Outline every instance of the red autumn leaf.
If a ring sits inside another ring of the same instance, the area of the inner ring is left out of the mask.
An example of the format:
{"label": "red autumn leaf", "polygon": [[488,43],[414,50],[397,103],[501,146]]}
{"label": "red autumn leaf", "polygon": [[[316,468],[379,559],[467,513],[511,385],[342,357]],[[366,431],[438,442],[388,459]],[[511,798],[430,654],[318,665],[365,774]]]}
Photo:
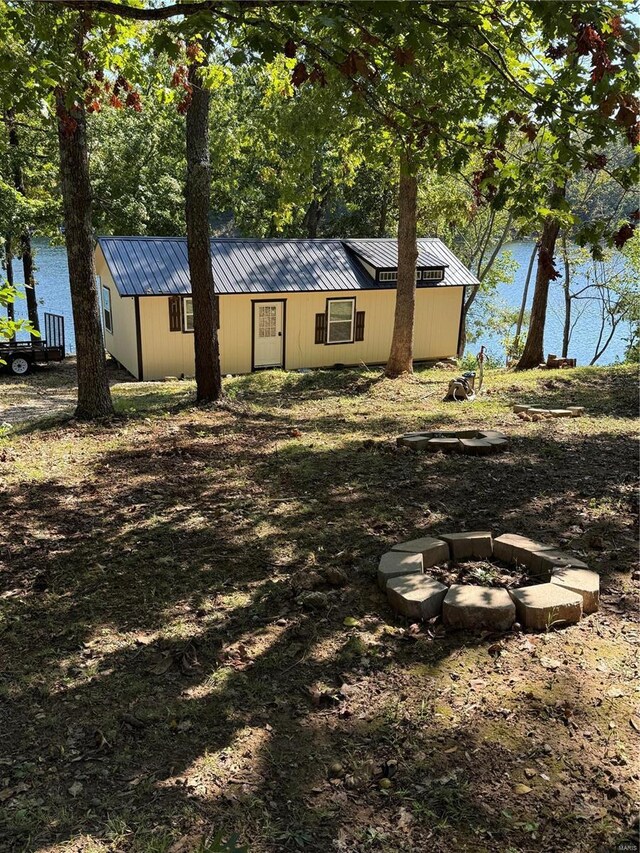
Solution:
{"label": "red autumn leaf", "polygon": [[599,102],[598,109],[600,113],[607,117],[611,115],[618,103],[618,96],[614,93],[610,93],[604,98]]}
{"label": "red autumn leaf", "polygon": [[414,64],[415,60],[415,54],[413,50],[409,48],[396,47],[393,52],[394,61],[401,66],[406,66]]}
{"label": "red autumn leaf", "polygon": [[355,67],[357,72],[364,77],[369,77],[371,74],[371,70],[365,58],[362,54],[356,52],[354,56],[354,61]]}
{"label": "red autumn leaf", "polygon": [[284,46],[284,55],[288,58],[295,58],[297,50],[297,45],[292,39],[288,39]]}
{"label": "red autumn leaf", "polygon": [[612,35],[616,38],[621,38],[624,34],[624,30],[622,24],[621,18],[618,14],[610,19],[609,23],[611,30]]}
{"label": "red autumn leaf", "polygon": [[362,29],[360,32],[361,37],[363,42],[369,45],[376,46],[380,44],[381,40],[376,36],[372,34],[366,30]]}
{"label": "red autumn leaf", "polygon": [[110,96],[109,103],[111,107],[118,109],[122,108],[123,104],[119,97],[114,93]]}
{"label": "red autumn leaf", "polygon": [[95,113],[100,112],[101,108],[100,102],[96,98],[88,104],[87,109],[87,113]]}
{"label": "red autumn leaf", "polygon": [[625,244],[633,235],[635,230],[635,226],[629,223],[626,223],[615,233],[613,238],[614,244],[618,249],[622,249]]}
{"label": "red autumn leaf", "polygon": [[578,32],[576,36],[576,52],[580,55],[588,55],[604,48],[604,43],[602,38],[596,29],[590,24],[581,23],[578,28]]}
{"label": "red autumn leaf", "polygon": [[323,87],[327,85],[326,77],[323,70],[320,66],[316,64],[312,70],[309,76],[309,82],[313,83],[313,84],[317,83]]}
{"label": "red autumn leaf", "polygon": [[347,56],[343,62],[338,65],[339,70],[346,76],[353,76],[356,72],[355,51],[351,51]]}
{"label": "red autumn leaf", "polygon": [[186,54],[189,60],[193,61],[197,58],[200,52],[201,48],[200,44],[196,42],[192,42],[187,46],[186,50]]}
{"label": "red autumn leaf", "polygon": [[309,75],[306,66],[304,62],[298,62],[294,68],[291,77],[291,82],[294,87],[298,88],[308,79]]}
{"label": "red autumn leaf", "polygon": [[137,112],[141,112],[142,108],[140,97],[140,94],[136,91],[132,91],[128,93],[126,100],[126,106],[133,109]]}
{"label": "red autumn leaf", "polygon": [[545,249],[541,248],[539,254],[539,267],[548,278],[551,281],[555,280],[561,277],[560,272],[555,268],[553,256]]}
{"label": "red autumn leaf", "polygon": [[559,44],[549,46],[545,53],[545,56],[550,59],[555,60],[561,59],[566,54],[567,50],[567,45],[563,43],[557,43]]}
{"label": "red autumn leaf", "polygon": [[602,169],[606,166],[607,162],[607,158],[604,154],[600,153],[592,156],[587,164],[585,168],[590,171],[597,171]]}
{"label": "red autumn leaf", "polygon": [[529,141],[534,141],[536,137],[538,132],[538,128],[531,122],[521,125],[520,129],[526,136]]}
{"label": "red autumn leaf", "polygon": [[619,98],[620,107],[616,115],[615,120],[616,124],[626,127],[630,127],[634,125],[640,111],[640,103],[635,96],[627,94]]}
{"label": "red autumn leaf", "polygon": [[192,95],[189,91],[183,98],[178,105],[177,108],[178,114],[185,115],[188,110],[192,99]]}

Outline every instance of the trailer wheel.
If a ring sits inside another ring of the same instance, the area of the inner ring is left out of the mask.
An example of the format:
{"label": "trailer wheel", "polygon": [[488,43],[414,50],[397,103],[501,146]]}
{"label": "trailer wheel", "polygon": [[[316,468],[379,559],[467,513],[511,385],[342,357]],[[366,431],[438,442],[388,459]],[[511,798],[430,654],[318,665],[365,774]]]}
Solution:
{"label": "trailer wheel", "polygon": [[9,368],[11,373],[21,376],[26,374],[30,371],[31,365],[29,361],[25,358],[20,356],[16,356],[11,359],[9,363]]}

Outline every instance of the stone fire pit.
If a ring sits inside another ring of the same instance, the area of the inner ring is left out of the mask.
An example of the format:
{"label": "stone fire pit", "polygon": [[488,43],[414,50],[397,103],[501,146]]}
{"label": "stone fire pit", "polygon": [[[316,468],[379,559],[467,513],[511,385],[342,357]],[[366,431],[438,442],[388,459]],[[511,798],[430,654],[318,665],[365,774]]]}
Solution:
{"label": "stone fire pit", "polygon": [[[598,611],[599,604],[599,575],[577,558],[551,545],[546,545],[517,534],[504,534],[493,540],[491,532],[475,531],[445,534],[437,538],[425,537],[398,544],[382,556],[378,569],[378,585],[386,591],[390,604],[396,612],[415,620],[427,620],[442,614],[443,623],[451,627],[468,630],[485,629],[503,631],[509,630],[516,620],[527,630],[546,630],[552,625],[578,622],[584,615]],[[447,585],[436,578],[444,565],[462,566],[469,560],[496,560],[508,565],[526,569],[527,573],[541,581],[512,588],[455,583]]]}
{"label": "stone fire pit", "polygon": [[397,446],[408,446],[411,450],[434,452],[438,451],[463,453],[473,455],[487,455],[505,449],[508,444],[508,437],[503,433],[493,430],[463,429],[464,430],[445,431],[417,432],[405,434],[397,438]]}

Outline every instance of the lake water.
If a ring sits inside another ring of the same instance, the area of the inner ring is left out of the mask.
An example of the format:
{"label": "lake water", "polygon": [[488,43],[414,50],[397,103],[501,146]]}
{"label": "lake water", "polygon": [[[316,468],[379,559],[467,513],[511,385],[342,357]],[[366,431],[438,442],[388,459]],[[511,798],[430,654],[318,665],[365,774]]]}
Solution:
{"label": "lake water", "polygon": [[[37,291],[41,315],[45,311],[64,315],[68,353],[74,353],[75,347],[66,252],[64,246],[51,246],[46,238],[35,238]],[[579,364],[588,364],[593,355],[599,327],[598,307],[582,302],[580,311],[586,305],[573,333],[569,356],[577,359]],[[551,283],[545,339],[545,354],[552,352],[558,355],[561,351],[563,320],[563,297],[559,281]],[[532,243],[524,241],[509,244],[504,248],[511,253],[518,266],[514,283],[500,288],[500,298],[509,305],[516,307],[520,305]],[[623,357],[625,346],[624,338],[628,336],[628,326],[620,327],[599,364],[608,364]],[[490,353],[503,358],[500,342],[495,335],[488,333],[478,343],[469,345],[470,351],[475,352],[481,343],[486,345]],[[14,265],[15,282],[23,282],[21,264],[18,260]],[[16,315],[20,317],[26,316],[26,306],[23,300],[16,302]],[[535,265],[529,293],[529,306],[532,299]]]}

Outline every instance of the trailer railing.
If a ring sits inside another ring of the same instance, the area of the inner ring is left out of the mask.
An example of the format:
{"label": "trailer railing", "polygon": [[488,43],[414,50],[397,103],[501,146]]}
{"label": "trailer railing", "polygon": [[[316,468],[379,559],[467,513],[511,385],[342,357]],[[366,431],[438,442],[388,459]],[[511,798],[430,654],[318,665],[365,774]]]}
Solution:
{"label": "trailer railing", "polygon": [[65,342],[64,317],[60,315],[44,312],[44,322],[45,332],[43,344],[49,348],[61,349],[64,354],[65,350]]}

